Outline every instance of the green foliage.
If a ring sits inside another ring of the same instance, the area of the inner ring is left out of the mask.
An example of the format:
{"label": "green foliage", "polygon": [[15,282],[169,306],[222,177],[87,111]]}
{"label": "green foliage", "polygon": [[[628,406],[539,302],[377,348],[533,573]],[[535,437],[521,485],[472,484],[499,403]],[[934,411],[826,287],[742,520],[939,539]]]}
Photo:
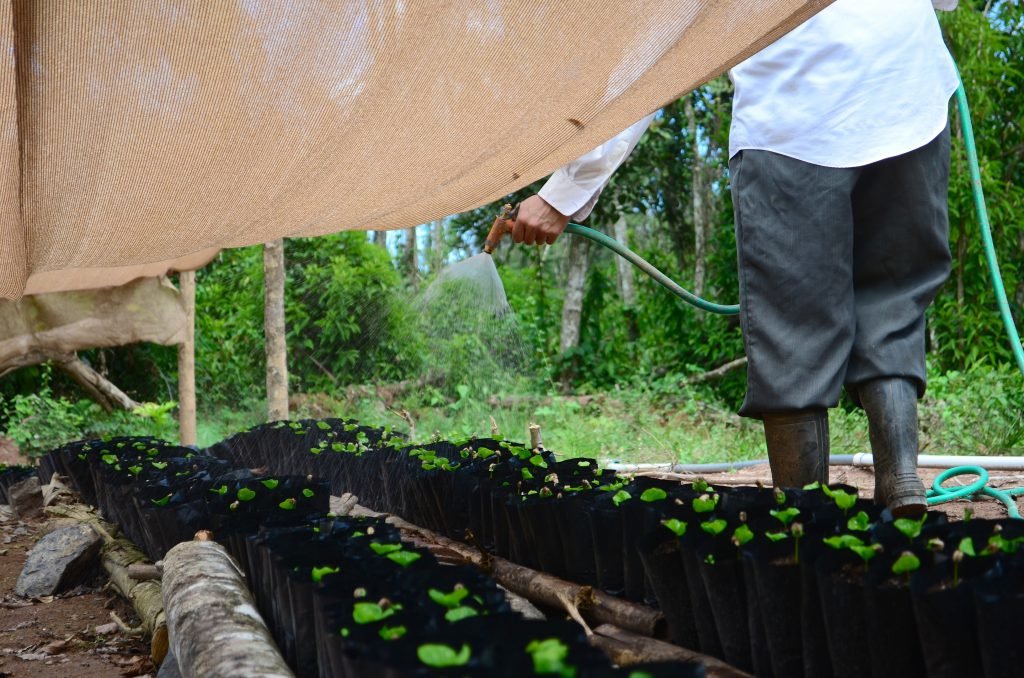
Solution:
{"label": "green foliage", "polygon": [[0,407],[3,411],[3,418],[8,422],[4,434],[15,442],[21,451],[29,456],[41,455],[72,440],[123,435],[146,435],[173,441],[177,438],[177,423],[172,413],[177,403],[144,403],[131,412],[121,410],[107,413],[97,404],[88,400],[76,400],[55,396],[51,387],[52,368],[46,364],[41,370],[40,384],[34,392],[0,399]]}

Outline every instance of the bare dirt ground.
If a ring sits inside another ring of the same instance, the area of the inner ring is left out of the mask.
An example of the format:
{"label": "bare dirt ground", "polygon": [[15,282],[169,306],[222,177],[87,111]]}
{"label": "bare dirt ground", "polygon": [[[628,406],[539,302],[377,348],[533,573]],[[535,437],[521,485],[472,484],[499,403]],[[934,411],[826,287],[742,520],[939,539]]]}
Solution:
{"label": "bare dirt ground", "polygon": [[22,522],[3,512],[0,516],[0,678],[15,677],[72,677],[107,678],[152,675],[155,671],[149,659],[149,645],[118,630],[108,629],[108,633],[96,633],[97,627],[110,624],[112,610],[129,626],[139,624],[131,609],[116,593],[102,590],[106,579],[97,575],[85,584],[53,598],[27,601],[14,595],[12,591],[23,566],[27,553],[38,539],[47,532],[43,521]]}

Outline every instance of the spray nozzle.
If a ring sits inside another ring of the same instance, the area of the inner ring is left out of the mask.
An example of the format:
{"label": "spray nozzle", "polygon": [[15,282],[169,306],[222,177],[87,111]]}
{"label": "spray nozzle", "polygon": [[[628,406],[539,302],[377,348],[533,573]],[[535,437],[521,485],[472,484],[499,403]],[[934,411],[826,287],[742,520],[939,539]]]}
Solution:
{"label": "spray nozzle", "polygon": [[485,253],[492,254],[499,244],[502,238],[507,234],[511,232],[517,216],[519,205],[514,207],[510,204],[505,204],[497,217],[496,217],[491,229],[486,238],[483,249]]}

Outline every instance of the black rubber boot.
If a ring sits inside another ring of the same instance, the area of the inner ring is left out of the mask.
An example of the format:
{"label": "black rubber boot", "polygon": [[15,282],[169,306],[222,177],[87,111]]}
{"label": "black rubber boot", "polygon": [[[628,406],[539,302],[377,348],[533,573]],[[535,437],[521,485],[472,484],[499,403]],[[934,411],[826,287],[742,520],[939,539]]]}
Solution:
{"label": "black rubber boot", "polygon": [[828,482],[829,441],[828,414],[825,408],[784,413],[763,414],[763,422],[773,482],[776,487],[800,487],[817,481],[823,484]]}
{"label": "black rubber boot", "polygon": [[874,461],[876,489],[875,501],[887,505],[895,517],[917,517],[927,509],[925,488],[917,473],[918,439],[917,401],[918,395],[916,381],[900,378],[881,378],[856,385],[859,399],[868,417],[870,441]]}

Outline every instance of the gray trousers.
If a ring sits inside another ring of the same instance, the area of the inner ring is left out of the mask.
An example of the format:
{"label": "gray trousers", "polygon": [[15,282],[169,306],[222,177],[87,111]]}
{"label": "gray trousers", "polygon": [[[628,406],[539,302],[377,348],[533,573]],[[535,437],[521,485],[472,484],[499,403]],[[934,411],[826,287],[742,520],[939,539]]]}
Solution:
{"label": "gray trousers", "polygon": [[951,260],[948,243],[949,127],[920,149],[858,168],[827,168],[766,151],[744,150],[730,160],[739,266],[741,321],[748,362],[747,392],[740,414],[747,416],[836,406],[844,384],[856,401],[856,384],[883,376],[914,379],[920,396],[926,387],[924,312],[949,274]]}

